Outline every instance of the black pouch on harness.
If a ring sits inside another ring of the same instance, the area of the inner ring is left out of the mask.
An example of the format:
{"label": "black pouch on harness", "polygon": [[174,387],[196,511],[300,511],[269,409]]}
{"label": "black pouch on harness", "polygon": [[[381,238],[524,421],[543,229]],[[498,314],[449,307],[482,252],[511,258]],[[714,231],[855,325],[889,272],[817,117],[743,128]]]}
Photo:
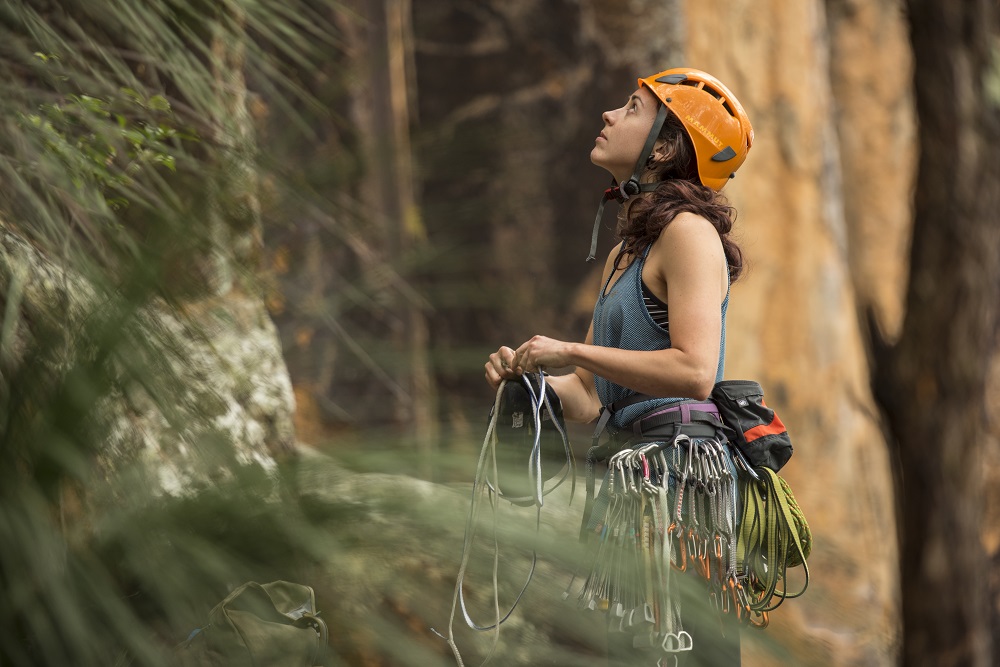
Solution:
{"label": "black pouch on harness", "polygon": [[[531,472],[532,456],[537,431],[540,451],[541,479],[543,484],[558,475],[571,459],[565,428],[561,402],[554,390],[546,383],[544,399],[541,394],[541,375],[525,372],[519,379],[506,381],[501,394],[495,428],[497,442],[496,453],[499,479],[495,484],[501,496],[516,504],[530,504],[534,502],[533,477]],[[534,409],[539,402],[539,410]]]}
{"label": "black pouch on harness", "polygon": [[786,429],[777,414],[764,403],[763,390],[758,382],[744,380],[731,380],[717,383],[710,396],[717,406],[724,423],[726,435],[753,467],[766,467],[778,472],[792,455],[792,445]]}

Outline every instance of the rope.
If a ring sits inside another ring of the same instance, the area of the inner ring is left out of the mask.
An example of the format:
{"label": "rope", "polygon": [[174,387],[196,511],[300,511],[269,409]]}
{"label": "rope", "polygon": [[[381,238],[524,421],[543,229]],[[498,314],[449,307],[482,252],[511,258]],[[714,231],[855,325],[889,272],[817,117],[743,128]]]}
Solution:
{"label": "rope", "polygon": [[[469,512],[466,523],[462,555],[450,612],[447,637],[432,629],[439,636],[446,640],[459,666],[465,667],[454,636],[454,622],[456,611],[460,607],[465,622],[470,628],[480,631],[493,631],[491,647],[482,664],[488,664],[498,648],[500,626],[509,619],[531,582],[537,563],[537,540],[540,530],[540,518],[545,496],[563,483],[569,474],[572,480],[571,497],[575,491],[575,464],[565,429],[558,419],[546,391],[545,375],[539,371],[537,375],[538,390],[537,394],[528,373],[521,377],[531,399],[535,431],[534,440],[528,463],[528,472],[533,488],[533,495],[528,497],[536,508],[535,545],[532,549],[531,565],[525,582],[510,608],[501,616],[498,579],[499,561],[498,522],[497,503],[501,498],[514,502],[526,499],[506,497],[500,490],[496,450],[498,440],[496,429],[503,393],[508,380],[503,380],[499,385],[477,466]],[[492,508],[493,557],[492,577],[494,610],[494,623],[487,625],[477,624],[470,616],[465,602],[463,585],[469,563],[484,494]],[[567,462],[562,471],[562,477],[552,486],[545,488],[541,463],[541,409],[547,409],[551,419],[562,439]],[[491,465],[493,482],[487,472],[489,461]]]}
{"label": "rope", "polygon": [[[491,492],[516,505],[541,507],[544,503],[544,496],[548,495],[565,482],[568,477],[571,481],[570,504],[575,496],[576,482],[576,464],[570,445],[568,435],[562,422],[555,418],[555,413],[546,389],[545,373],[539,372],[537,376],[540,390],[537,394],[531,380],[536,374],[528,373],[522,375],[521,381],[525,386],[531,400],[533,422],[535,426],[535,434],[532,449],[529,455],[528,466],[529,479],[536,488],[532,495],[524,496],[514,496],[503,492],[497,482],[490,482],[488,476],[485,482]],[[553,478],[558,477],[557,481],[545,489],[541,483],[541,407],[548,411],[553,425],[561,437],[566,462],[561,470]],[[498,389],[498,396],[502,396],[505,380]],[[496,428],[493,423],[490,428]]]}
{"label": "rope", "polygon": [[[741,486],[744,497],[744,511],[737,548],[743,576],[748,581],[745,590],[749,598],[744,601],[745,610],[762,616],[764,625],[767,621],[766,613],[775,609],[786,599],[800,596],[806,591],[809,581],[809,571],[806,560],[811,550],[811,537],[804,517],[787,483],[768,467],[756,467],[760,482],[748,480]],[[790,594],[784,587],[788,567],[803,567],[805,579],[799,591]]]}
{"label": "rope", "polygon": [[803,564],[811,553],[812,543],[812,535],[804,515],[794,496],[788,483],[784,478],[778,476],[779,481],[794,524],[794,533],[799,537],[801,544],[801,555],[796,549],[789,552],[787,561],[789,568]]}
{"label": "rope", "polygon": [[[466,522],[462,556],[451,608],[448,627],[448,634],[445,638],[453,653],[459,667],[465,667],[454,637],[454,619],[461,595],[462,583],[471,555],[471,544],[475,533],[474,528],[475,523],[478,518],[479,506],[477,499],[477,491],[481,490],[480,480],[487,454],[491,449],[491,444],[495,444],[495,427],[499,412],[499,406],[503,388],[506,382],[504,379],[500,384],[494,404],[491,418],[477,465],[476,479],[473,484],[470,510]],[[496,575],[498,560],[498,549],[495,549],[494,576],[495,591],[498,590]],[[492,447],[492,459],[495,475],[497,471],[495,453],[495,447]],[[498,593],[495,597],[495,606],[499,617]],[[499,619],[496,625],[499,629]],[[494,641],[499,641],[497,636]]]}

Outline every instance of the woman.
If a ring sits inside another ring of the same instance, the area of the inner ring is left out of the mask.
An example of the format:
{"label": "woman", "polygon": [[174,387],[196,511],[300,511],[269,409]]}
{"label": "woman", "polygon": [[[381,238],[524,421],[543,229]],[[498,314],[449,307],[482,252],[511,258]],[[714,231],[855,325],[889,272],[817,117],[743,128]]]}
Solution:
{"label": "woman", "polygon": [[[594,240],[605,202],[612,197],[621,202],[617,232],[622,241],[608,254],[592,323],[584,343],[568,342],[537,335],[516,348],[500,347],[485,365],[486,379],[492,387],[525,371],[576,367],[572,374],[549,377],[549,383],[559,396],[566,419],[589,423],[602,415],[617,447],[634,448],[640,443],[660,441],[664,448],[688,447],[675,461],[690,461],[699,453],[690,443],[711,442],[710,431],[694,429],[686,446],[673,438],[684,428],[716,417],[708,400],[714,385],[723,378],[726,315],[730,283],[741,275],[742,255],[729,236],[735,214],[719,191],[744,161],[753,139],[753,130],[740,103],[722,83],[706,73],[691,69],[671,69],[643,79],[623,107],[603,113],[604,126],[591,153],[592,162],[610,172],[615,182],[602,201],[595,224]],[[654,664],[664,650],[679,658],[680,664],[739,665],[738,624],[734,614],[715,614],[705,600],[713,595],[718,609],[720,596],[731,589],[716,567],[717,588],[692,585],[698,578],[685,573],[670,605],[683,598],[677,619],[687,621],[686,631],[650,632],[650,640],[636,640],[634,617],[612,594],[602,598],[600,606],[618,610],[618,618],[609,612],[609,653],[622,660],[634,660],[633,645],[661,644],[637,650]],[[669,561],[686,568],[685,541],[664,539]],[[735,503],[732,498],[719,514],[730,527],[723,539],[734,548]],[[604,508],[600,496],[590,519],[590,528],[601,527]],[[730,450],[716,442],[727,471],[735,476]],[[678,471],[687,463],[669,469],[669,489],[676,494]],[[647,604],[661,629],[662,606]],[[719,560],[731,574],[735,557]],[[704,530],[691,508],[690,524]],[[705,580],[712,580],[711,567],[704,566]],[[705,460],[717,455],[706,446]]]}

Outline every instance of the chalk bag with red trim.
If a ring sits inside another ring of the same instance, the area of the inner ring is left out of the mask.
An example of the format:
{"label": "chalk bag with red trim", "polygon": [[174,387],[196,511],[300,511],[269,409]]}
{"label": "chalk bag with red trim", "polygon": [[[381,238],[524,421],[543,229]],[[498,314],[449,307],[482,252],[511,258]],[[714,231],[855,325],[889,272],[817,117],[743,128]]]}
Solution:
{"label": "chalk bag with red trim", "polygon": [[784,425],[776,413],[765,405],[762,386],[755,381],[741,380],[729,380],[716,383],[710,398],[716,403],[725,426],[725,432],[730,441],[736,446],[753,467],[766,467],[777,472],[790,458],[793,450],[790,438]]}

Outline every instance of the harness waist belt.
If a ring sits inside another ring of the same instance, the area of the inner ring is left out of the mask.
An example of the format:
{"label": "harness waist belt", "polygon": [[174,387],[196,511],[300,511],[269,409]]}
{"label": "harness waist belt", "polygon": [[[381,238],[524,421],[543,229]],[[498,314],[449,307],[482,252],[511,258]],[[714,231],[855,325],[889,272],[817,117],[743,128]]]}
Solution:
{"label": "harness waist belt", "polygon": [[[632,428],[635,437],[664,436],[669,439],[681,433],[693,437],[713,438],[721,436],[722,421],[715,403],[689,399],[655,411],[634,421]],[[614,413],[624,408],[654,398],[643,394],[636,394],[606,406],[602,407],[594,433],[591,447],[588,451],[586,459],[586,491],[584,511],[580,534],[581,542],[586,538],[586,524],[591,512],[594,500],[595,481],[594,468],[597,462],[606,460],[611,453],[620,449],[625,443],[617,437],[620,433],[615,433],[606,443],[600,444],[601,437]],[[655,431],[671,424],[671,429],[659,433]]]}
{"label": "harness waist belt", "polygon": [[647,434],[664,425],[702,423],[714,426],[722,426],[722,421],[715,403],[710,402],[690,403],[686,402],[660,410],[639,418],[633,423],[632,430],[637,437]]}

